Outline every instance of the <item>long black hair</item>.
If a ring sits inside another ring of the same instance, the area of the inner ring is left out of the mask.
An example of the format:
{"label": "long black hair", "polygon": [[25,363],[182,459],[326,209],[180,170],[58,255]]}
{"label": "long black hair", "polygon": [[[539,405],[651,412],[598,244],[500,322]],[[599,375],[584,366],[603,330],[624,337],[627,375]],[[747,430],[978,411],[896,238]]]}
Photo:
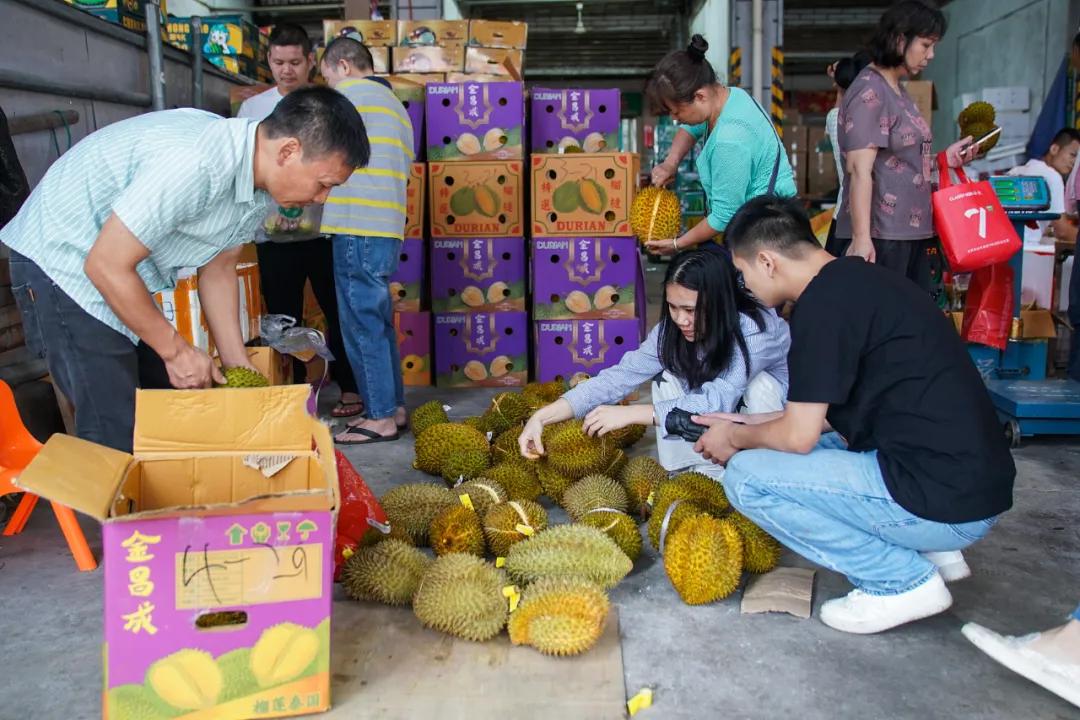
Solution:
{"label": "long black hair", "polygon": [[735,269],[726,252],[701,249],[681,253],[670,261],[664,280],[665,294],[668,286],[675,284],[696,292],[694,341],[687,341],[673,320],[666,304],[659,323],[658,352],[662,366],[674,375],[685,380],[692,391],[722,374],[732,364],[736,347],[741,352],[749,377],[750,362],[749,353],[741,328],[740,315],[744,314],[753,319],[759,330],[765,330],[765,318],[762,306],[739,285]]}
{"label": "long black hair", "polygon": [[904,61],[905,49],[918,37],[932,38],[939,40],[943,38],[947,29],[947,20],[940,10],[920,0],[901,0],[885,11],[881,17],[867,48],[875,64],[885,68],[899,67]]}
{"label": "long black hair", "polygon": [[646,84],[646,94],[652,110],[658,114],[667,114],[670,105],[680,105],[692,102],[697,91],[717,83],[718,78],[710,63],[705,59],[709,45],[702,35],[694,34],[687,49],[669,52],[655,67]]}

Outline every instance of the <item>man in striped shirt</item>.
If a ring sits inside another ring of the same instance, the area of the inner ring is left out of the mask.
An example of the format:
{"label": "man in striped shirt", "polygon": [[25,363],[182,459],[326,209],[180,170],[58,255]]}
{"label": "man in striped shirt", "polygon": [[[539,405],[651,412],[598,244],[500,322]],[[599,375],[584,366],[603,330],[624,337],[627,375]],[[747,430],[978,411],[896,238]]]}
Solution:
{"label": "man in striped shirt", "polygon": [[82,140],[53,164],[15,218],[0,231],[0,239],[11,251],[12,288],[21,312],[28,346],[46,359],[55,383],[74,404],[77,436],[120,450],[132,450],[134,395],[142,360],[164,365],[170,383],[176,388],[201,388],[224,379],[209,356],[179,335],[153,301],[152,293],[174,287],[177,269],[197,266],[200,301],[224,367],[250,366],[241,336],[236,268],[241,243],[248,242],[266,213],[268,198],[289,208],[320,201],[368,160],[369,150],[363,123],[345,97],[324,87],[292,92],[265,121],[226,119],[204,111],[181,109],[146,114],[112,124]]}
{"label": "man in striped shirt", "polygon": [[343,338],[366,411],[366,419],[350,424],[336,439],[342,444],[363,444],[397,439],[406,421],[402,377],[388,282],[397,267],[406,218],[406,190],[409,165],[414,156],[412,126],[404,107],[389,88],[372,78],[373,66],[370,52],[356,39],[341,36],[330,43],[323,56],[321,70],[330,85],[349,99],[365,122],[372,150],[370,163],[330,193],[323,211],[322,231],[333,236],[335,279]]}

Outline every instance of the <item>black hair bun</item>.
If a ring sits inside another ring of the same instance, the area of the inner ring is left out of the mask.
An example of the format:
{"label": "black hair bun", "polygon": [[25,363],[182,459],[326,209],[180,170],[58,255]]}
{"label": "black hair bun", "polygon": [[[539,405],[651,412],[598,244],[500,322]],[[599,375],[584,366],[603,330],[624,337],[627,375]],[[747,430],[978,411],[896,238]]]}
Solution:
{"label": "black hair bun", "polygon": [[694,34],[691,39],[690,43],[687,48],[687,53],[691,59],[697,62],[704,61],[709,45],[703,36],[699,34]]}

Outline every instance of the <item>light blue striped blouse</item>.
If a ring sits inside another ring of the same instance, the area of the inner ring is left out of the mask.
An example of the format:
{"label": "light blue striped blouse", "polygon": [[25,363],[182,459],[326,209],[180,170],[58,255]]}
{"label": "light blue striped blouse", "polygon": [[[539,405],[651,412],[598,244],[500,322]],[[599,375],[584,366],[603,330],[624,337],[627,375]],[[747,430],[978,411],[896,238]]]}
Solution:
{"label": "light blue striped blouse", "polygon": [[[691,392],[684,381],[680,380],[686,394],[680,398],[654,402],[654,412],[658,422],[658,433],[665,437],[666,415],[677,407],[693,413],[734,412],[750,381],[760,372],[767,372],[781,384],[786,395],[789,383],[787,357],[790,346],[790,335],[787,323],[772,310],[765,310],[765,329],[761,331],[750,317],[741,314],[740,323],[750,359],[750,370],[748,375],[742,353],[737,350],[729,367],[716,378]],[[658,324],[637,350],[627,352],[616,365],[602,371],[596,376],[577,385],[562,396],[570,403],[576,418],[580,418],[599,405],[616,403],[661,372],[663,368],[658,353]]]}
{"label": "light blue striped blouse", "polygon": [[136,267],[150,294],[173,287],[177,269],[203,266],[223,250],[249,241],[265,215],[269,196],[254,187],[253,167],[257,122],[245,119],[224,119],[214,114],[192,109],[179,109],[145,114],[109,125],[80,141],[52,165],[15,218],[0,231],[0,242],[35,262],[48,276],[86,312],[137,342],[137,336],[122,323],[84,272],[84,263],[106,220],[113,212],[150,252],[150,256]]}

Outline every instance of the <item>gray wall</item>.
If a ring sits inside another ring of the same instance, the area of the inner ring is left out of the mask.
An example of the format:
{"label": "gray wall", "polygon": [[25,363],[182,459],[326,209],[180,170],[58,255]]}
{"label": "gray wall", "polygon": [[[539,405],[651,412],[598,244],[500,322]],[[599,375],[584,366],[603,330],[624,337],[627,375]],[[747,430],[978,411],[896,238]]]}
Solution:
{"label": "gray wall", "polygon": [[1079,4],[1076,0],[955,0],[944,7],[949,24],[946,38],[938,45],[935,58],[923,76],[935,82],[938,106],[934,113],[933,128],[936,146],[943,147],[959,138],[953,103],[958,95],[988,87],[1023,85],[1031,89],[1031,107],[1034,114],[1041,108],[1056,71],[1069,48],[1075,31]]}
{"label": "gray wall", "polygon": [[[85,91],[98,88],[133,94],[149,95],[148,63],[144,36],[111,24],[67,5],[61,0],[0,0],[0,75],[15,73],[35,79],[64,83]],[[77,110],[80,121],[70,129],[73,143],[100,127],[148,111],[148,106],[75,97],[68,93],[43,93],[6,87],[0,76],[0,105],[9,118],[57,110]],[[57,156],[52,135],[45,131],[19,135],[14,138],[16,150],[32,184],[36,184]],[[166,104],[168,108],[190,106],[192,97],[190,54],[165,46]],[[204,108],[220,114],[229,115],[229,88],[246,82],[215,70],[204,71]],[[67,137],[63,128],[57,128],[56,139],[61,151],[67,150]]]}

